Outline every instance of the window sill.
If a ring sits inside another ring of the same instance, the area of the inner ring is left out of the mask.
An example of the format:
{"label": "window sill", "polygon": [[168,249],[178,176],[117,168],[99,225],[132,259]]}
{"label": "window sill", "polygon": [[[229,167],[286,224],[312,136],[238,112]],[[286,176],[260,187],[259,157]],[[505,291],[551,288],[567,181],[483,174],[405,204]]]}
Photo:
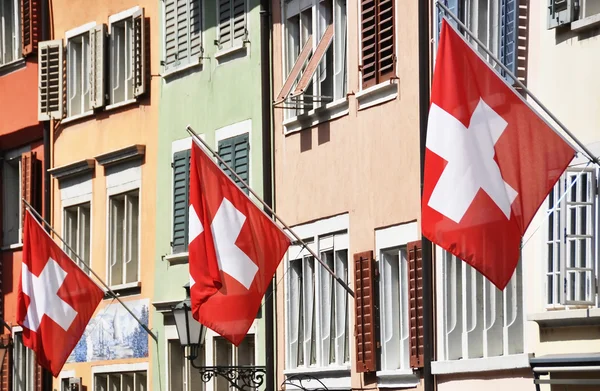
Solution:
{"label": "window sill", "polygon": [[381,83],[358,92],[355,95],[358,102],[358,111],[363,110],[376,105],[395,99],[398,95],[398,79],[392,79],[388,82]]}
{"label": "window sill", "polygon": [[13,61],[2,65],[0,65],[0,76],[3,76],[13,72],[20,69],[24,67],[26,63],[25,58],[20,58],[18,59]]}
{"label": "window sill", "polygon": [[229,57],[231,55],[238,54],[238,52],[242,52],[242,51],[246,52],[246,44],[242,44],[231,48],[219,50],[214,54],[215,58],[219,61],[223,58]]}
{"label": "window sill", "polygon": [[573,22],[571,22],[571,31],[582,31],[600,26],[600,14],[595,14]]}
{"label": "window sill", "polygon": [[377,371],[376,373],[378,381],[378,388],[411,388],[415,387],[419,384],[420,380],[419,376],[411,369],[402,369],[400,370],[393,370]]}
{"label": "window sill", "polygon": [[61,124],[64,124],[76,121],[83,118],[91,116],[95,113],[93,112],[95,111],[91,110],[84,113],[68,117],[64,118],[61,122]]}
{"label": "window sill", "polygon": [[[126,296],[140,294],[141,292],[141,285],[142,287],[141,280],[137,282],[129,283],[111,286],[110,285],[110,289],[115,293],[120,296]],[[112,297],[108,294],[106,298],[111,299]]]}
{"label": "window sill", "polygon": [[321,123],[336,119],[349,114],[349,102],[345,97],[336,101],[331,102],[323,107],[311,110],[306,113],[297,116],[283,121],[284,131],[286,135],[292,133],[315,126]]}
{"label": "window sill", "polygon": [[163,72],[161,75],[163,78],[168,79],[175,78],[179,74],[183,73],[183,72],[188,70],[202,65],[201,58],[197,57],[192,59],[188,62],[177,66],[173,66],[169,69]]}
{"label": "window sill", "polygon": [[457,360],[437,361],[431,362],[431,373],[437,375],[444,374],[467,373],[492,371],[511,370],[525,368],[529,368],[529,364],[530,354],[523,353],[510,355],[485,358],[463,359]]}
{"label": "window sill", "polygon": [[15,243],[13,244],[1,247],[0,250],[4,251],[8,251],[21,250],[23,246],[23,244],[21,243]]}
{"label": "window sill", "polygon": [[[322,390],[323,386],[327,389],[349,389],[351,386],[351,366],[346,366],[324,367],[316,367],[300,368],[284,370],[284,374],[289,385],[298,387],[300,384],[307,389],[315,389]],[[302,375],[308,375],[305,377]]]}
{"label": "window sill", "polygon": [[600,308],[585,308],[583,309],[569,309],[550,311],[539,313],[530,314],[527,316],[527,320],[536,322],[541,327],[562,327],[577,326],[600,325]]}
{"label": "window sill", "polygon": [[178,253],[167,255],[163,258],[171,264],[169,265],[187,264],[188,263],[188,259],[189,253],[187,252],[180,252],[182,253]]}
{"label": "window sill", "polygon": [[117,109],[118,108],[132,104],[137,102],[137,99],[133,98],[133,99],[126,100],[124,101],[109,105],[105,106],[105,110]]}

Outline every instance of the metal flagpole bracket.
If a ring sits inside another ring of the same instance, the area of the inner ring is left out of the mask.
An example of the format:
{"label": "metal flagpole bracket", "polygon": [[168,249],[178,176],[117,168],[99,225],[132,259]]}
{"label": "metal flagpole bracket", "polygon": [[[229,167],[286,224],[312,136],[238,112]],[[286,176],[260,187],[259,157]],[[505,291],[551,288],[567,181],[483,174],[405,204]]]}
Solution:
{"label": "metal flagpole bracket", "polygon": [[294,390],[315,391],[327,391],[329,390],[322,381],[315,377],[311,375],[307,374],[297,374],[293,375],[287,376],[281,387],[282,389],[286,389],[285,385],[286,386],[290,386],[290,389]]}
{"label": "metal flagpole bracket", "polygon": [[[567,128],[553,113],[542,104],[536,96],[532,94],[530,90],[515,76],[511,70],[498,59],[467,27],[457,16],[453,14],[449,8],[439,0],[434,3],[444,11],[444,17],[448,17],[454,21],[480,48],[484,50],[495,63],[499,65],[502,70],[521,88],[525,91],[530,98],[564,131],[583,151],[587,155],[588,159],[598,165],[600,165],[600,159],[596,156],[570,131]],[[528,105],[530,104],[524,99],[522,100]],[[460,34],[459,35],[464,39],[464,35]],[[452,27],[450,23],[448,24]]]}
{"label": "metal flagpole bracket", "polygon": [[[322,261],[320,257],[278,216],[253,190],[223,159],[192,129],[189,124],[186,129],[190,135],[207,149],[227,170],[232,173],[235,177],[264,207],[296,240],[306,248],[309,252],[334,279],[345,289],[350,296],[354,297],[354,291],[347,285],[345,281],[338,277],[335,273],[326,263]],[[287,237],[287,232],[279,227],[278,228],[282,230]],[[220,166],[219,168],[224,171]]]}
{"label": "metal flagpole bracket", "polygon": [[262,386],[265,380],[266,374],[266,366],[215,366],[205,367],[194,364],[194,361],[190,360],[190,364],[195,368],[198,369],[203,383],[207,383],[218,377],[225,379],[233,388],[241,391],[254,390]]}

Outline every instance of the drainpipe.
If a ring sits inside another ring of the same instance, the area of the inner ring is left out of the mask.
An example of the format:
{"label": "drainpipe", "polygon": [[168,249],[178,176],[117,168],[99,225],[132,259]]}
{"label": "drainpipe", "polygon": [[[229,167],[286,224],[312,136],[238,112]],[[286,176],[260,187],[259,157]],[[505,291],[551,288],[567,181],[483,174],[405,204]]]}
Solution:
{"label": "drainpipe", "polygon": [[[43,151],[44,155],[43,160],[43,216],[46,221],[51,222],[50,187],[50,175],[49,171],[50,165],[50,121],[43,121]],[[41,0],[41,32],[40,40],[45,41],[50,39],[49,0]],[[53,391],[53,377],[50,371],[46,369],[42,369],[42,383],[41,387],[43,391]]]}
{"label": "drainpipe", "polygon": [[[260,56],[261,78],[261,120],[262,128],[263,200],[269,207],[273,208],[272,163],[271,101],[270,42],[270,0],[260,0],[260,45],[261,51]],[[264,308],[265,326],[266,379],[265,390],[276,390],[275,381],[276,376],[275,371],[275,338],[274,293],[274,286],[272,280],[265,293],[265,304]]]}
{"label": "drainpipe", "polygon": [[[424,165],[427,124],[430,101],[429,69],[429,0],[418,0],[418,44],[419,74],[419,107],[420,129],[420,146],[421,200],[423,191]],[[431,372],[431,363],[433,356],[433,277],[432,243],[422,235],[422,262],[423,284],[423,319],[424,341],[424,365],[423,369],[424,391],[433,391],[435,387],[434,378]]]}

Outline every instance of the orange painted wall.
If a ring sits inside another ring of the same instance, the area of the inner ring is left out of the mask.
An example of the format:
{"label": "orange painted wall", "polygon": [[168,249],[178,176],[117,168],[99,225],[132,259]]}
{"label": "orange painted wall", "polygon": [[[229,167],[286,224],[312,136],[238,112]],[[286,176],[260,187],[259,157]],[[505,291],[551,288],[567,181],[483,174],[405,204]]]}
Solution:
{"label": "orange painted wall", "polygon": [[16,70],[6,75],[0,76],[0,137],[18,130],[38,125],[37,113],[38,105],[37,88],[38,74],[37,59],[34,57],[28,59],[24,65]]}

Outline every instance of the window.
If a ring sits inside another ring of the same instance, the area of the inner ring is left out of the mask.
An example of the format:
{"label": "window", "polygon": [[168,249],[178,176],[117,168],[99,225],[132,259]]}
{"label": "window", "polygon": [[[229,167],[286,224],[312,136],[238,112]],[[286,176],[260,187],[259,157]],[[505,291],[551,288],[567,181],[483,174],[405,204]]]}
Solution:
{"label": "window", "polygon": [[242,46],[247,39],[248,35],[247,29],[246,6],[246,0],[219,0],[218,5],[218,39],[217,44],[219,49],[225,49],[238,46]]}
{"label": "window", "polygon": [[69,116],[81,114],[91,110],[90,85],[90,75],[91,71],[90,56],[91,50],[89,33],[86,31],[85,33],[78,35],[67,40],[67,89],[68,93],[67,104],[67,112]]}
{"label": "window", "polygon": [[[519,0],[448,0],[448,7],[469,29],[514,75],[516,71],[517,51],[516,43],[517,39],[517,4]],[[443,12],[438,10],[438,35]],[[488,56],[483,49],[479,49],[481,55],[487,58]],[[500,71],[500,67],[493,63],[496,68]],[[451,21],[451,17],[447,18]],[[475,42],[470,42],[475,45]]]}
{"label": "window", "polygon": [[519,261],[515,273],[503,292],[499,290],[478,272],[466,263],[447,252],[443,251],[440,261],[441,271],[438,275],[439,299],[443,313],[438,313],[442,336],[438,347],[440,360],[454,360],[513,355],[524,352],[523,317],[522,265]]}
{"label": "window", "polygon": [[130,372],[100,373],[94,374],[94,385],[95,383],[94,391],[147,391],[147,375],[145,371],[137,371],[135,372]]}
{"label": "window", "polygon": [[346,2],[342,0],[313,0],[306,2],[298,0],[292,0],[285,3],[285,37],[284,41],[286,70],[287,78],[276,100],[279,103],[286,101],[286,107],[294,107],[285,111],[288,117],[298,115],[336,100],[345,98],[347,86],[347,51]]}
{"label": "window", "polygon": [[[255,344],[254,335],[248,334],[243,340],[238,347],[236,347],[222,337],[213,337],[214,349],[214,362],[216,366],[254,366],[255,362]],[[234,389],[230,385],[229,381],[219,376],[216,379],[215,391],[228,391]],[[238,379],[238,386],[244,386],[243,379]]]}
{"label": "window", "polygon": [[380,308],[382,353],[381,370],[387,370],[406,369],[410,368],[409,335],[409,305],[407,252],[405,246],[382,249],[379,254],[380,280]]}
{"label": "window", "polygon": [[563,175],[549,194],[549,208],[547,240],[546,303],[549,306],[574,304],[593,305],[596,299],[595,283],[595,259],[597,239],[596,227],[597,205],[597,172],[595,168],[582,170],[570,169]]}
{"label": "window", "polygon": [[[192,367],[189,361],[185,356],[187,355],[180,344],[179,340],[172,339],[168,341],[169,379],[169,391],[204,391],[205,388],[204,383],[201,379],[201,375],[198,370]],[[205,366],[205,349],[204,344],[199,347],[198,358],[194,361],[194,365]]]}
{"label": "window", "polygon": [[4,161],[2,177],[3,187],[3,243],[4,246],[19,243],[21,239],[22,222],[21,219],[22,212],[21,191],[21,155],[7,157]]}
{"label": "window", "polygon": [[22,335],[21,331],[14,334],[14,344],[13,349],[14,353],[13,376],[13,391],[35,391],[35,386],[34,382],[35,374],[35,355],[33,351],[23,345]]}
{"label": "window", "polygon": [[[248,132],[243,134],[218,141],[218,154],[235,172],[238,176],[248,183],[249,179],[249,151],[250,153],[249,136]],[[222,164],[220,165],[236,184],[241,187],[243,191],[247,194],[249,193],[248,189],[240,185],[240,181]]]}
{"label": "window", "polygon": [[395,65],[396,61],[395,46],[395,13],[393,0],[361,0],[361,63],[362,87],[367,88],[380,83],[387,81],[395,76]]}
{"label": "window", "polygon": [[600,13],[600,3],[596,0],[582,0],[578,1],[570,0],[548,0],[548,13],[547,28],[552,29],[565,24],[590,17]]}
{"label": "window", "polygon": [[[80,265],[85,272],[89,274],[90,258],[91,226],[90,221],[91,216],[90,211],[90,202],[82,204],[71,206],[64,209],[64,238],[68,245],[75,253],[74,254],[65,247],[65,252],[75,261]],[[75,254],[79,256],[88,267],[85,267],[78,259]]]}
{"label": "window", "polygon": [[111,286],[134,283],[139,281],[139,190],[135,190],[127,193],[111,196],[109,200],[109,217],[110,221],[109,230],[109,258],[110,262],[109,266],[109,280]]}
{"label": "window", "polygon": [[186,150],[173,153],[173,161],[172,165],[173,171],[173,222],[172,245],[172,254],[186,252],[188,247],[188,228],[189,222],[188,218],[189,200],[189,189],[190,169],[191,149]]}
{"label": "window", "polygon": [[20,0],[0,0],[0,66],[9,63],[18,59],[21,57],[21,51],[20,40],[21,36],[20,23],[21,14],[20,7]]}
{"label": "window", "polygon": [[168,0],[164,2],[164,38],[165,42],[164,47],[164,65],[165,71],[172,70],[182,66],[195,64],[199,63],[203,51],[202,34],[203,0]]}
{"label": "window", "polygon": [[[350,362],[349,343],[349,316],[348,295],[344,288],[304,249],[299,245],[292,245],[287,254],[289,269],[287,276],[287,368],[343,366]],[[337,276],[348,284],[348,236],[346,231],[319,234],[306,241]]]}
{"label": "window", "polygon": [[144,92],[145,82],[144,41],[144,16],[143,9],[135,7],[122,13],[109,18],[110,26],[110,104],[115,104],[132,100]]}

